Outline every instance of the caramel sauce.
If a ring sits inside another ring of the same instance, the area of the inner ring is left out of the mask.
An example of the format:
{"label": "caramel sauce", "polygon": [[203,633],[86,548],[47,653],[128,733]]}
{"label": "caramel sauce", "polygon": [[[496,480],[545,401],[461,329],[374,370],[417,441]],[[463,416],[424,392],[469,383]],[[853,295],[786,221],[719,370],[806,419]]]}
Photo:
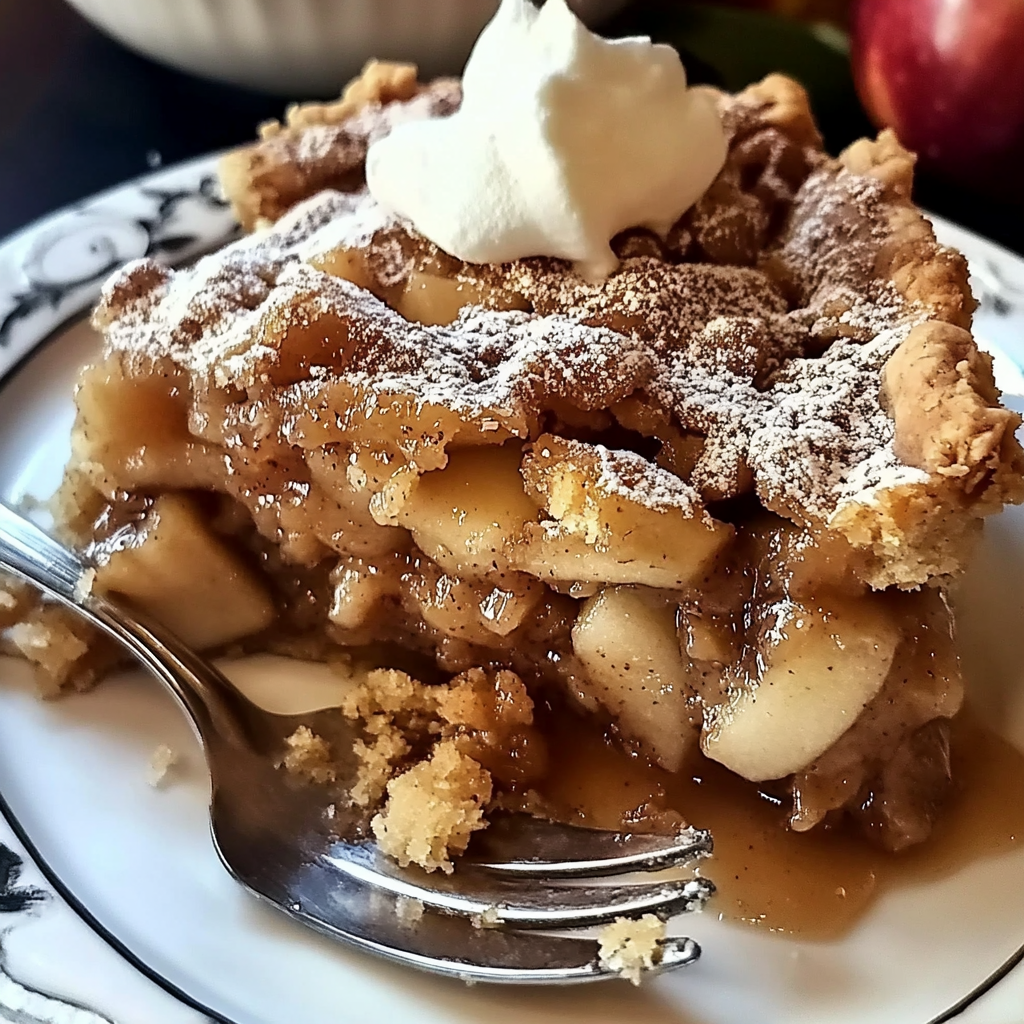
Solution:
{"label": "caramel sauce", "polygon": [[953,724],[953,769],[956,788],[942,811],[932,836],[922,845],[894,855],[871,845],[859,832],[843,827],[796,833],[786,829],[784,808],[750,784],[698,754],[678,775],[672,775],[622,751],[612,740],[566,717],[544,725],[553,763],[540,792],[569,821],[605,828],[656,826],[674,811],[691,824],[712,830],[715,846],[713,858],[702,865],[702,872],[715,881],[718,891],[712,906],[723,918],[806,939],[832,939],[845,934],[885,890],[950,875],[971,861],[1008,851],[1024,841],[1024,755],[965,712]]}

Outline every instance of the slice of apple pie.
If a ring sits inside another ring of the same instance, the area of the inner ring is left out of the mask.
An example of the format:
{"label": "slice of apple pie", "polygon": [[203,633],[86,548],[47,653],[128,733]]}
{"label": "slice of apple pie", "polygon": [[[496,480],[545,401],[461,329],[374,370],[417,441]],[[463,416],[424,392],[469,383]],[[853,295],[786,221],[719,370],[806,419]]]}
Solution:
{"label": "slice of apple pie", "polygon": [[[361,723],[360,780],[350,797],[377,813],[373,830],[399,861],[446,868],[497,803],[547,811],[536,791],[546,772],[545,720],[571,714],[672,773],[706,756],[788,802],[797,831],[849,814],[885,847],[899,848],[926,838],[949,781],[949,726],[964,693],[943,588],[967,563],[984,517],[1024,498],[1017,416],[1001,407],[990,364],[969,333],[973,305],[963,257],[939,244],[910,199],[913,160],[888,132],[827,157],[800,86],[775,75],[737,95],[713,94],[729,150],[713,184],[667,233],[629,228],[612,240],[619,267],[602,281],[579,275],[568,261],[543,256],[485,265],[454,258],[378,203],[364,185],[367,147],[403,123],[450,116],[461,103],[457,81],[420,84],[409,67],[373,64],[338,104],[297,107],[257,143],[225,157],[221,175],[241,221],[253,233],[183,270],[138,260],[113,276],[94,315],[105,354],[81,375],[72,459],[57,501],[61,529],[95,561],[96,587],[126,595],[205,651],[268,650],[348,663],[360,682],[342,713]],[[57,685],[84,685],[107,665],[102,645],[52,609],[13,591],[0,610],[13,623],[7,637]],[[322,782],[331,779],[330,754],[314,735],[295,735],[286,763]]]}

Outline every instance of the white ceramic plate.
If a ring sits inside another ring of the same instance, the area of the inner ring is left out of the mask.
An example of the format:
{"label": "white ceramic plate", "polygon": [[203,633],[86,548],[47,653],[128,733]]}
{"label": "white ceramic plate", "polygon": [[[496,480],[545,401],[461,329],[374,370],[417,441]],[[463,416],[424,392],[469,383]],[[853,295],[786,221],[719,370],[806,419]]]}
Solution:
{"label": "white ceramic plate", "polygon": [[[1024,847],[968,866],[954,877],[893,892],[880,900],[849,936],[834,944],[791,941],[720,922],[713,911],[678,923],[701,941],[706,954],[696,967],[634,989],[621,983],[562,990],[471,988],[387,966],[314,935],[247,896],[222,871],[208,836],[205,813],[208,788],[200,751],[175,705],[150,679],[130,674],[108,681],[92,694],[45,704],[34,698],[24,664],[0,660],[0,811],[0,964],[0,1018],[18,1022],[188,1024],[209,1018],[241,1024],[301,1024],[380,1019],[396,1024],[458,1024],[486,1019],[497,1024],[690,1024],[927,1024],[974,990],[1024,943]],[[53,335],[94,301],[101,280],[117,263],[145,254],[180,261],[227,239],[235,228],[214,187],[213,159],[205,159],[134,182],[39,223],[0,246],[0,493],[8,500],[51,493],[67,455],[73,381],[81,364],[95,352],[96,340],[83,326]],[[978,704],[995,725],[1024,750],[1024,595],[1024,515],[1014,509],[989,526],[984,552],[959,594],[963,652]],[[967,252],[983,302],[976,329],[997,357],[1000,381],[1009,394],[1024,397],[1024,261],[952,225],[938,223],[939,235]],[[240,668],[245,686],[267,696],[287,680],[289,707],[329,704],[332,686],[324,671],[263,658]],[[1016,971],[974,1001],[959,1019],[990,1024],[1021,1024],[1024,977]],[[145,780],[151,752],[162,742],[181,752],[182,762],[164,788],[154,790]]]}

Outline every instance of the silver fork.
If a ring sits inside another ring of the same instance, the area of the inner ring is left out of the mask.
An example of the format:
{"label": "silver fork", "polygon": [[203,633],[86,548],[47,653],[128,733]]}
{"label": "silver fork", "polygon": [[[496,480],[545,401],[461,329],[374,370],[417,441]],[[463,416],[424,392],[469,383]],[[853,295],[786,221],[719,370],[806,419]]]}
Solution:
{"label": "silver fork", "polygon": [[[295,716],[268,713],[248,700],[221,673],[158,624],[110,598],[88,592],[87,566],[73,553],[0,502],[0,568],[35,585],[114,638],[170,689],[189,715],[204,746],[212,781],[211,826],[215,845],[228,872],[246,888],[304,924],[357,947],[405,965],[474,982],[560,984],[596,980],[616,973],[600,961],[597,940],[578,935],[550,935],[536,929],[577,929],[651,912],[664,918],[701,907],[715,889],[708,879],[659,875],[621,881],[624,875],[681,867],[711,853],[711,834],[689,828],[669,837],[605,832],[546,822],[523,815],[501,815],[477,838],[452,877],[398,867],[358,834],[353,812],[277,767],[286,741],[299,725],[307,725],[340,752],[352,750],[353,728],[336,709]],[[701,950],[691,938],[664,939],[655,971],[693,964]]]}

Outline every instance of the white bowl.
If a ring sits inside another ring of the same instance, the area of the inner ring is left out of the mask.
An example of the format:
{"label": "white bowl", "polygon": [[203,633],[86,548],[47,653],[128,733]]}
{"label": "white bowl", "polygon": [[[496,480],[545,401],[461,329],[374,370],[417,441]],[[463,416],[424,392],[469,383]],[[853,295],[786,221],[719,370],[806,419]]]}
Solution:
{"label": "white bowl", "polygon": [[[460,72],[476,37],[497,8],[498,0],[69,0],[82,14],[124,44],[151,57],[187,71],[249,87],[301,97],[337,94],[343,85],[371,57],[417,62],[425,76]],[[595,23],[624,6],[626,0],[568,0],[589,23]]]}

